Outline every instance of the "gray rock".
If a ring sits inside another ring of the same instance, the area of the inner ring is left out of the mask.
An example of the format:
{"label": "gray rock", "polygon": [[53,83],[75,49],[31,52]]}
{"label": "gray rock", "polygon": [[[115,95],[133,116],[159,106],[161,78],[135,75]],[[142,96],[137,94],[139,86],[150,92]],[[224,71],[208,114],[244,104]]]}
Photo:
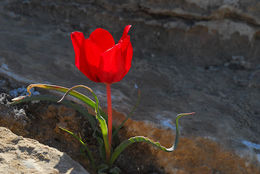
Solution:
{"label": "gray rock", "polygon": [[48,174],[88,174],[88,172],[79,164],[73,160],[66,154],[57,150],[57,149],[41,144],[37,141],[32,139],[26,138],[21,137],[14,134],[8,129],[0,126],[0,174],[13,174],[11,173],[19,174],[32,174],[30,173],[41,174],[43,173]]}

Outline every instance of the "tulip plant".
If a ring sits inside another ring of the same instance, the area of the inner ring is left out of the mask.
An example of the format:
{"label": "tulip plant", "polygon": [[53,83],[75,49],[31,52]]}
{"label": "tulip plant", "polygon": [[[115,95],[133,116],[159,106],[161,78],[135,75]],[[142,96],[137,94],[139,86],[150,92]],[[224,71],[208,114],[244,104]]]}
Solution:
{"label": "tulip plant", "polygon": [[[155,142],[147,137],[139,136],[132,137],[124,141],[114,149],[112,149],[112,141],[113,137],[112,126],[112,113],[111,90],[111,85],[122,80],[123,78],[128,72],[130,68],[133,54],[133,50],[128,33],[132,25],[127,25],[124,30],[122,37],[116,45],[113,38],[109,32],[101,28],[97,29],[90,34],[89,38],[85,39],[83,33],[79,32],[75,32],[71,33],[71,38],[75,53],[75,65],[86,77],[95,82],[100,83],[104,83],[106,87],[107,97],[107,115],[100,109],[98,98],[92,89],[83,85],[77,85],[69,89],[61,86],[42,84],[30,84],[27,88],[30,97],[31,92],[30,91],[33,87],[37,87],[50,90],[55,90],[64,93],[63,97],[59,102],[63,100],[66,95],[70,95],[82,101],[91,108],[95,110],[95,118],[99,124],[100,134],[96,133],[94,135],[100,146],[101,152],[105,152],[104,162],[102,165],[96,166],[95,158],[93,156],[86,143],[82,141],[82,139],[72,132],[64,128],[60,128],[64,131],[72,135],[82,144],[93,167],[98,173],[111,173],[115,174],[119,172],[118,168],[113,168],[113,164],[121,153],[130,145],[137,142],[146,142],[166,152],[171,152],[175,150],[178,144],[179,132],[178,121],[182,116],[195,114],[193,113],[184,113],[177,116],[175,121],[176,125],[176,134],[175,141],[172,147],[168,148],[162,146],[159,142]],[[75,88],[85,88],[92,94],[95,100],[94,101],[85,95],[76,91]],[[16,103],[28,100],[28,96],[21,96],[12,100]],[[92,117],[88,117],[93,129],[98,132]],[[116,134],[122,126],[121,124],[115,131]]]}

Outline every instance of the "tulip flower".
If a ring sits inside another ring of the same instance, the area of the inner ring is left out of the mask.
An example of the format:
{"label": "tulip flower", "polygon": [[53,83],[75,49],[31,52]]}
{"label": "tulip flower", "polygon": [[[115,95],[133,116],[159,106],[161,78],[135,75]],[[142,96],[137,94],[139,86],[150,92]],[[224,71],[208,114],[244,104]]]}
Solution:
{"label": "tulip flower", "polygon": [[122,36],[118,43],[116,44],[111,34],[107,30],[100,28],[97,29],[90,34],[89,38],[85,39],[83,33],[79,32],[72,32],[71,37],[75,53],[75,64],[78,69],[86,76],[91,80],[95,82],[100,82],[106,84],[107,93],[108,113],[108,134],[110,146],[112,142],[112,111],[111,94],[111,90],[110,85],[123,79],[123,78],[128,72],[130,68],[133,54],[133,50],[128,33],[132,25],[127,25],[125,28]]}
{"label": "tulip flower", "polygon": [[85,39],[83,33],[79,32],[73,32],[71,35],[72,42],[74,47],[75,55],[75,64],[79,70],[91,80],[95,82],[99,82],[109,84],[115,83],[120,81],[126,75],[130,68],[133,54],[133,50],[128,33],[131,27],[131,24],[125,27],[123,34],[121,38],[116,45],[111,34],[107,31],[101,28],[97,29],[90,34],[89,38]]}

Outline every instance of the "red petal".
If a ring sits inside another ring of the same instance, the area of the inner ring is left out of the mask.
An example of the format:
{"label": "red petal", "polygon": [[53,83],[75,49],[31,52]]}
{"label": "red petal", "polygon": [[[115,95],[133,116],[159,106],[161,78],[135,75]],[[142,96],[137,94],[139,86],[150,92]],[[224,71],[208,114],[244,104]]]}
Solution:
{"label": "red petal", "polygon": [[126,73],[128,73],[129,69],[130,71],[131,65],[133,54],[133,48],[131,43],[130,41],[128,48],[127,49],[126,56],[125,60],[126,58],[125,62],[126,61],[125,65]]}
{"label": "red petal", "polygon": [[124,65],[125,61],[122,56],[121,45],[122,44],[117,44],[111,49],[102,54],[101,63],[99,68],[102,76],[100,76],[101,81],[105,82],[106,83],[112,83],[120,81],[124,76],[122,75],[125,74],[125,70]]}
{"label": "red petal", "polygon": [[86,66],[83,68],[88,70],[87,74],[84,74],[91,80],[97,82],[102,82],[99,78],[100,71],[99,73],[98,68],[100,65],[100,60],[102,52],[101,51],[99,47],[89,39],[86,39],[84,43],[84,53],[86,60]]}
{"label": "red petal", "polygon": [[127,25],[124,29],[123,35],[122,36],[120,40],[126,39],[125,38],[127,35],[131,27],[131,25]]}
{"label": "red petal", "polygon": [[108,31],[101,28],[99,28],[97,29],[91,33],[90,37],[88,38],[93,42],[100,48],[102,52],[104,52],[109,49],[113,47],[115,44],[114,40],[112,36]]}
{"label": "red petal", "polygon": [[79,69],[80,60],[82,55],[81,50],[83,46],[84,38],[84,37],[83,33],[79,32],[75,32],[71,33],[71,38],[75,53],[75,64]]}
{"label": "red petal", "polygon": [[75,53],[75,64],[78,69],[91,80],[95,81],[96,80],[92,77],[91,72],[88,65],[85,53],[84,44],[85,46],[85,39],[83,33],[79,32],[73,32],[72,34],[71,32],[71,37]]}
{"label": "red petal", "polygon": [[83,33],[79,32],[73,32],[72,34],[71,32],[71,37],[75,53],[75,64],[78,69],[86,76],[91,80],[96,82],[100,82],[96,75],[97,73],[97,68],[99,65],[99,59],[101,54],[100,50],[95,44],[90,41],[88,40],[90,39],[85,40],[84,37]]}
{"label": "red petal", "polygon": [[98,68],[100,63],[100,57],[103,52],[101,50],[96,44],[91,41],[93,40],[87,39],[86,38],[84,45],[85,53],[87,60],[88,64],[91,66]]}
{"label": "red petal", "polygon": [[125,74],[130,70],[131,66],[132,58],[133,54],[133,50],[132,45],[130,41],[130,36],[128,35],[127,37],[120,42],[122,50],[122,57],[124,58],[125,62],[125,64],[123,65],[125,69]]}

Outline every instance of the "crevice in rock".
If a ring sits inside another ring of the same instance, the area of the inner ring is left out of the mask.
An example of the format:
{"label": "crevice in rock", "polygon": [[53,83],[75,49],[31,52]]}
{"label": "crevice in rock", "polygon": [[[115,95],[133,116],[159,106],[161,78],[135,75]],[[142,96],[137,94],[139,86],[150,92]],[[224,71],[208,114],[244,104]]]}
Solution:
{"label": "crevice in rock", "polygon": [[237,22],[245,23],[253,27],[260,27],[260,24],[253,18],[244,14],[240,14],[234,11],[232,11],[228,9],[221,9],[216,12],[213,14],[206,16],[202,16],[194,14],[188,13],[180,9],[175,9],[177,10],[171,9],[158,9],[154,8],[154,9],[148,7],[142,6],[140,6],[140,10],[149,15],[158,19],[169,19],[170,17],[174,17],[178,19],[191,21],[191,19],[194,23],[197,22],[206,21],[223,20],[228,19]]}
{"label": "crevice in rock", "polygon": [[[187,12],[180,8],[175,8],[170,9],[164,8],[158,8],[141,3],[124,4],[110,3],[104,1],[90,2],[84,2],[86,3],[78,2],[65,2],[61,5],[59,2],[55,3],[37,1],[35,2],[28,1],[27,3],[18,2],[17,0],[12,3],[8,4],[7,8],[16,12],[25,14],[30,16],[31,14],[33,10],[40,10],[58,13],[62,13],[66,16],[70,16],[70,12],[71,13],[75,14],[75,12],[80,13],[87,15],[89,10],[94,9],[106,14],[110,15],[114,15],[124,19],[124,13],[129,13],[134,15],[133,18],[125,18],[127,20],[133,20],[143,18],[144,22],[148,16],[152,17],[153,19],[162,20],[168,19],[172,17],[191,23],[190,21],[193,21],[193,23],[204,21],[224,20],[228,19],[235,22],[245,23],[253,27],[260,27],[260,23],[256,21],[256,19],[235,9],[227,7],[219,8],[206,15],[199,15],[195,13]],[[62,10],[58,10],[60,6],[64,6]],[[127,8],[129,4],[130,8]]]}

